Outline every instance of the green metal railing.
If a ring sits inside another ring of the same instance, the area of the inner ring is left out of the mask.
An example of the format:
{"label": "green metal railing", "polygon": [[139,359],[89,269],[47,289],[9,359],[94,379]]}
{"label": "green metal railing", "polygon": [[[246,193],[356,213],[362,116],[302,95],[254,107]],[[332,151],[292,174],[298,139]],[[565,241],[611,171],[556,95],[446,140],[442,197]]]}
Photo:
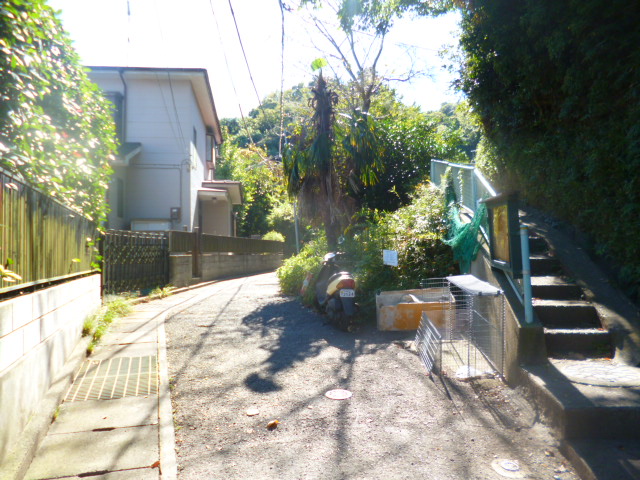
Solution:
{"label": "green metal railing", "polygon": [[475,167],[475,165],[463,164],[459,164],[438,160],[432,159],[430,168],[431,180],[435,185],[440,185],[447,168],[451,168],[452,174],[453,186],[457,199],[462,206],[475,213],[480,201],[484,199],[496,196],[496,192],[486,179]]}
{"label": "green metal railing", "polygon": [[99,235],[96,225],[81,215],[45,194],[21,181],[7,171],[0,169],[0,265],[22,277],[13,282],[3,279],[0,283],[0,294],[58,280],[81,275],[94,271],[92,264],[94,257],[94,243]]}

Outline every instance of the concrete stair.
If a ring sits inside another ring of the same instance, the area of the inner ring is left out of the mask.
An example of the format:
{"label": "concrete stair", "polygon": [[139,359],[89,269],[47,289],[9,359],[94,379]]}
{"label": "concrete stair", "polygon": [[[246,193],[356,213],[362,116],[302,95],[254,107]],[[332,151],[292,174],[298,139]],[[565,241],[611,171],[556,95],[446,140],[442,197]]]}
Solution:
{"label": "concrete stair", "polygon": [[582,291],[578,285],[558,276],[536,276],[532,278],[532,291],[533,297],[546,299],[563,300],[580,300],[582,297]]}
{"label": "concrete stair", "polygon": [[[608,306],[603,309],[603,303],[616,296],[602,281],[603,276],[594,268],[582,250],[539,218],[534,218],[535,229],[548,237],[552,248],[548,247],[545,238],[534,236],[530,239],[532,270],[532,289],[535,315],[543,326],[548,358],[548,363],[522,367],[527,379],[526,384],[542,414],[559,435],[561,451],[574,467],[583,480],[640,480],[640,369],[637,360],[625,364],[617,354],[622,345],[640,345],[634,337],[628,341],[620,336],[620,325],[625,320],[615,320]],[[563,270],[563,263],[585,287],[585,291],[569,278]],[[604,329],[600,313],[614,330]],[[629,310],[625,312],[629,319],[635,318],[634,311]],[[584,300],[593,298],[599,300],[598,306]],[[625,331],[635,332],[634,327],[625,325]],[[625,359],[635,357],[628,350]],[[615,342],[611,333],[617,331]]]}
{"label": "concrete stair", "polygon": [[591,358],[610,357],[613,351],[611,333],[603,329],[597,309],[591,302],[583,300],[584,296],[580,287],[565,276],[560,261],[552,255],[544,237],[533,235],[530,239],[530,247],[533,253],[530,258],[532,275],[531,279],[534,311],[537,318],[544,327],[545,341],[548,355],[553,358]]}

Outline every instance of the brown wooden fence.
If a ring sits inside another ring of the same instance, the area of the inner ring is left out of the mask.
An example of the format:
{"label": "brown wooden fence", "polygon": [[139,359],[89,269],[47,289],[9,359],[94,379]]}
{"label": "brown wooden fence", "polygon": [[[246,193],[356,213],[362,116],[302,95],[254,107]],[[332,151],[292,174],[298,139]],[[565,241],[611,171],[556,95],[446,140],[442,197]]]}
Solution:
{"label": "brown wooden fence", "polygon": [[[213,253],[220,252],[245,254],[283,253],[284,249],[284,242],[237,237],[219,236],[207,234],[200,235],[200,253]],[[181,253],[192,252],[196,246],[196,232],[170,231],[167,232],[169,239],[169,250],[173,253]]]}
{"label": "brown wooden fence", "polygon": [[21,279],[11,283],[5,278],[0,283],[0,294],[44,283],[93,272],[94,246],[98,233],[94,223],[43,193],[17,179],[8,172],[0,169],[0,264],[19,275]]}

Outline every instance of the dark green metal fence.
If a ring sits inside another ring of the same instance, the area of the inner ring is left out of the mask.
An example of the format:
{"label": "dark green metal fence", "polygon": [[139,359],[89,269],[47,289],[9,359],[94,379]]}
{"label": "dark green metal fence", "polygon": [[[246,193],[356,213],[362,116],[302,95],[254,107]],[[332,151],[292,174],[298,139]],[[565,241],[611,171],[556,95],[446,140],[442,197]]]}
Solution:
{"label": "dark green metal fence", "polygon": [[74,211],[34,188],[18,180],[8,172],[0,169],[0,264],[22,278],[10,283],[11,277],[5,277],[0,283],[0,294],[58,280],[81,275],[94,271],[92,264],[94,257],[94,244],[98,235],[96,225]]}
{"label": "dark green metal fence", "polygon": [[103,287],[104,293],[116,293],[149,290],[159,286],[166,286],[169,282],[169,241],[166,233],[155,233],[128,231],[108,230],[103,239]]}

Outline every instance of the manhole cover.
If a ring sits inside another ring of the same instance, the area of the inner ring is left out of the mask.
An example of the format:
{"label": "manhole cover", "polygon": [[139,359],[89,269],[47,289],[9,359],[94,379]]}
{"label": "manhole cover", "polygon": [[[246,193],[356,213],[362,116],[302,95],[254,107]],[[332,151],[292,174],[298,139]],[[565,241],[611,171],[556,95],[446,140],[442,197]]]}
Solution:
{"label": "manhole cover", "polygon": [[495,459],[491,464],[492,468],[499,474],[504,477],[509,478],[517,479],[525,477],[525,473],[520,466],[519,462],[513,460],[503,459]]}
{"label": "manhole cover", "polygon": [[352,396],[352,392],[342,389],[334,389],[325,393],[325,396],[330,399],[337,400],[344,400],[349,398]]}

